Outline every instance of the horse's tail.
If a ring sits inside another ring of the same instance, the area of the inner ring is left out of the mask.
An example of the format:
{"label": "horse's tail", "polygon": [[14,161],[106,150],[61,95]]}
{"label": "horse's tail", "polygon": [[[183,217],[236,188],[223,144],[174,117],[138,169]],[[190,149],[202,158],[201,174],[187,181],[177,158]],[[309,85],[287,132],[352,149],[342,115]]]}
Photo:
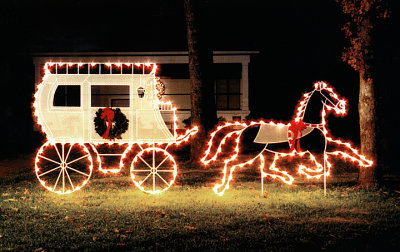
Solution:
{"label": "horse's tail", "polygon": [[207,166],[211,161],[216,161],[218,157],[222,154],[222,149],[226,143],[233,138],[235,141],[235,145],[234,150],[237,154],[238,150],[238,144],[241,132],[249,126],[245,123],[237,122],[229,123],[229,122],[221,126],[218,126],[215,131],[210,134],[210,138],[208,142],[207,148],[205,152],[203,157],[201,158],[201,162]]}
{"label": "horse's tail", "polygon": [[332,137],[328,137],[326,138],[328,142],[329,143],[333,143],[339,147],[341,147],[339,149],[332,151],[327,151],[327,154],[335,155],[336,156],[340,156],[357,164],[361,167],[370,167],[372,166],[374,162],[373,161],[368,159],[364,156],[360,154],[358,150],[349,143],[348,142],[344,142],[340,140],[331,138]]}

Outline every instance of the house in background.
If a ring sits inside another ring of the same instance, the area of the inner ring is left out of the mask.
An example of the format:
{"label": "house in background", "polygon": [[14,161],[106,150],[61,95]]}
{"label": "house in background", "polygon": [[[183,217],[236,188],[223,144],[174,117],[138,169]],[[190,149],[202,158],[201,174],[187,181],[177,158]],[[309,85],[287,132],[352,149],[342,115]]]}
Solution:
{"label": "house in background", "polygon": [[[185,128],[184,120],[189,118],[191,113],[190,90],[188,59],[188,52],[117,52],[109,53],[89,52],[71,53],[40,53],[33,55],[35,71],[35,80],[36,84],[40,83],[44,74],[43,67],[46,62],[52,62],[56,63],[61,62],[77,62],[87,64],[95,62],[112,63],[123,63],[127,62],[132,63],[138,62],[143,63],[156,63],[158,67],[157,75],[165,85],[165,93],[162,98],[163,101],[171,101],[177,109],[177,115],[179,119],[178,128]],[[258,54],[258,51],[215,51],[213,56],[215,84],[215,97],[217,108],[217,116],[227,120],[240,120],[245,118],[250,113],[249,106],[249,64],[252,55]],[[130,96],[127,94],[120,93],[108,104],[118,106],[118,104],[113,104],[113,101],[121,103]],[[170,124],[169,119],[165,119],[167,124]]]}

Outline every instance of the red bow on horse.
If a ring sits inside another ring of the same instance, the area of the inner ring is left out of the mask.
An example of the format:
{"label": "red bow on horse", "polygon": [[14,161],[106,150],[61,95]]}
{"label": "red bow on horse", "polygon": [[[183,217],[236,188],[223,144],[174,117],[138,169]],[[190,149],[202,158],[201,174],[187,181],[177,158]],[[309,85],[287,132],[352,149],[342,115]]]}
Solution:
{"label": "red bow on horse", "polygon": [[292,120],[289,127],[288,126],[289,142],[291,149],[290,147],[290,152],[292,152],[296,147],[296,151],[301,153],[300,144],[301,131],[306,128],[306,124],[301,120],[297,122],[294,120]]}

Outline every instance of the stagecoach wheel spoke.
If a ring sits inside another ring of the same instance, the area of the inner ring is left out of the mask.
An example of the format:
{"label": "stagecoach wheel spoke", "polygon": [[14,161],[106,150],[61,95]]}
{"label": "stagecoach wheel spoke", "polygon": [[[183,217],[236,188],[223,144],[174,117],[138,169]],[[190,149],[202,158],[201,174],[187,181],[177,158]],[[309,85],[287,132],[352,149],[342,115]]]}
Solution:
{"label": "stagecoach wheel spoke", "polygon": [[84,156],[83,156],[73,160],[73,161],[68,162],[67,165],[69,165],[76,162],[89,156],[89,154],[88,154]]}
{"label": "stagecoach wheel spoke", "polygon": [[62,175],[62,192],[64,195],[65,191],[65,168],[63,168],[62,171],[63,172]]}
{"label": "stagecoach wheel spoke", "polygon": [[61,169],[56,181],[53,188],[53,192],[54,192],[58,183],[60,177],[63,170]]}
{"label": "stagecoach wheel spoke", "polygon": [[150,169],[150,171],[153,167],[146,162],[140,155],[139,157],[142,161],[143,163],[147,165]]}
{"label": "stagecoach wheel spoke", "polygon": [[165,184],[169,186],[169,183],[162,177],[157,173],[156,172],[157,175]]}
{"label": "stagecoach wheel spoke", "polygon": [[64,160],[65,163],[68,159],[70,152],[72,148],[72,145],[70,145],[68,152]]}
{"label": "stagecoach wheel spoke", "polygon": [[133,181],[138,188],[147,193],[154,194],[162,192],[168,189],[173,183],[176,177],[177,173],[177,167],[175,162],[172,156],[164,149],[159,148],[153,146],[143,150],[138,153],[133,160],[131,166],[131,176]]}
{"label": "stagecoach wheel spoke", "polygon": [[155,150],[154,145],[153,143],[152,154],[153,152],[152,159],[152,166],[153,182],[153,192],[155,192],[156,188],[155,190],[156,186],[155,175],[155,169],[154,171],[155,165]]}
{"label": "stagecoach wheel spoke", "polygon": [[62,164],[58,162],[49,158],[43,156],[39,154],[38,153],[38,157],[45,159],[48,161],[52,162],[56,164],[60,165]]}
{"label": "stagecoach wheel spoke", "polygon": [[[83,144],[71,143],[53,143],[47,142],[39,150],[35,160],[35,171],[38,179],[44,188],[52,192],[63,194],[71,193],[83,187],[87,182],[91,176],[93,164],[92,159],[88,150]],[[58,166],[54,168],[54,164],[58,164]],[[68,162],[69,158],[73,161]],[[73,163],[74,167],[69,166]]]}
{"label": "stagecoach wheel spoke", "polygon": [[67,176],[71,186],[74,192],[75,189],[72,181],[70,176],[69,175],[68,171],[67,170],[66,168],[65,171],[65,172]]}
{"label": "stagecoach wheel spoke", "polygon": [[166,156],[168,157],[165,157],[163,161],[161,162],[160,163],[156,168],[157,169],[170,157]]}
{"label": "stagecoach wheel spoke", "polygon": [[67,164],[66,169],[69,169],[80,174],[84,175],[88,177],[91,175],[86,173],[85,173],[78,170],[68,165]]}
{"label": "stagecoach wheel spoke", "polygon": [[56,170],[61,168],[61,166],[57,166],[59,167],[56,167],[52,169],[38,175],[40,177],[47,174],[52,172]]}
{"label": "stagecoach wheel spoke", "polygon": [[141,180],[139,183],[141,184],[145,182],[152,174],[153,173],[149,173],[145,178],[146,179]]}
{"label": "stagecoach wheel spoke", "polygon": [[60,161],[63,162],[63,159],[60,154],[56,144],[54,145],[54,149],[55,149]]}

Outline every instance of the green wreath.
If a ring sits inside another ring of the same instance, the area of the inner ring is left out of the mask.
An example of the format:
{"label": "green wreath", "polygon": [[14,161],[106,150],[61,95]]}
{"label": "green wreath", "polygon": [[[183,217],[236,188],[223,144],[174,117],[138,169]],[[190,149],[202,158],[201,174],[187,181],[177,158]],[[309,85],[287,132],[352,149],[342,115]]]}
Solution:
{"label": "green wreath", "polygon": [[[114,116],[110,130],[109,129],[108,139],[121,139],[121,135],[127,131],[129,125],[129,121],[119,108],[112,109],[113,113],[114,111]],[[107,128],[106,120],[102,119],[102,117],[103,109],[100,108],[96,113],[96,115],[94,119],[95,130],[101,137],[106,132]]]}

